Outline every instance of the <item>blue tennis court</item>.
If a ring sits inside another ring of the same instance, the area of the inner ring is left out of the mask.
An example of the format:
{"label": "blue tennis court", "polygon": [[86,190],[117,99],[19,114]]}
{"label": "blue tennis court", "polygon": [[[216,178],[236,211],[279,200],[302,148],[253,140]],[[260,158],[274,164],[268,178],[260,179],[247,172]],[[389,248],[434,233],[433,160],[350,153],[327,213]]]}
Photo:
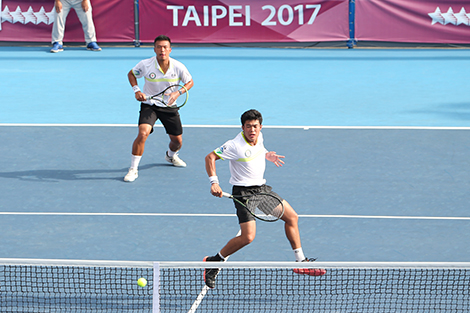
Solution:
{"label": "blue tennis court", "polygon": [[[188,102],[181,112],[185,130],[181,156],[189,165],[183,169],[171,167],[163,159],[169,140],[161,127],[148,140],[137,180],[131,184],[121,181],[130,164],[131,145],[137,133],[138,105],[125,75],[139,60],[153,56],[151,48],[106,48],[97,54],[73,47],[52,55],[47,47],[1,47],[0,68],[5,78],[1,86],[0,140],[3,161],[0,166],[0,249],[4,258],[26,258],[161,261],[199,261],[206,255],[215,253],[239,230],[231,201],[211,197],[204,167],[204,156],[239,132],[239,116],[248,109],[256,108],[264,114],[265,146],[287,157],[283,169],[269,164],[266,173],[268,184],[289,201],[299,214],[303,248],[307,255],[323,261],[467,261],[469,165],[469,106],[464,69],[470,65],[470,50],[344,49],[297,49],[176,47],[171,54],[187,66],[196,81]],[[280,223],[258,223],[258,234],[254,242],[230,258],[235,261],[292,261],[293,256]],[[218,173],[224,188],[228,190],[228,164],[218,161]]]}

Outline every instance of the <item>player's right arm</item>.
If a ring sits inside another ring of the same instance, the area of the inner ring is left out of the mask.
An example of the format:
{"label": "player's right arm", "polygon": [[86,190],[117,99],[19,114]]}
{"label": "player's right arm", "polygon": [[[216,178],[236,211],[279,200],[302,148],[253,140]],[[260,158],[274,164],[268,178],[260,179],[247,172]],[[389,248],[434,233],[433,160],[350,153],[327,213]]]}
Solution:
{"label": "player's right arm", "polygon": [[216,173],[216,163],[215,165],[216,160],[220,159],[220,158],[216,153],[212,151],[205,158],[205,163],[206,171],[208,175],[211,182],[211,194],[214,196],[218,197],[222,197],[222,190],[220,187],[218,179]]}
{"label": "player's right arm", "polygon": [[[134,70],[130,70],[128,74],[128,79],[130,84],[134,89],[136,85],[138,87],[137,79],[134,74],[133,71]],[[139,90],[137,91],[133,90],[135,91],[135,96],[136,100],[141,101],[145,101],[146,99],[146,95],[141,92],[139,87]]]}

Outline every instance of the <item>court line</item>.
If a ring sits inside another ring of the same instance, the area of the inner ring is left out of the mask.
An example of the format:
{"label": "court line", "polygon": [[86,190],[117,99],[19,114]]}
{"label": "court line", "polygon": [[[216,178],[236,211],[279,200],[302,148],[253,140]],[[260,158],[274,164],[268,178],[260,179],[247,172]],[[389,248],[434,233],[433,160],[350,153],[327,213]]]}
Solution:
{"label": "court line", "polygon": [[[15,215],[22,216],[20,215],[39,216],[128,216],[145,217],[152,216],[181,217],[235,217],[237,214],[223,214],[201,213],[111,213],[97,213],[75,212],[0,212],[0,215]],[[390,216],[358,215],[311,215],[309,214],[305,215],[299,214],[299,218],[334,218],[357,219],[392,219],[415,220],[470,220],[470,217],[446,217],[438,216],[440,217],[428,216]]]}
{"label": "court line", "polygon": [[[470,130],[470,127],[438,127],[416,126],[307,126],[309,125],[301,126],[293,126],[271,125],[263,125],[263,128],[290,129],[302,129],[306,130],[313,129],[360,129],[395,130],[393,129],[400,130]],[[137,124],[59,124],[45,124],[37,123],[39,124],[29,123],[0,123],[0,126],[9,127],[137,127]],[[240,125],[196,125],[188,124],[183,127],[202,128],[240,128]],[[158,124],[154,127],[163,127],[162,125]]]}

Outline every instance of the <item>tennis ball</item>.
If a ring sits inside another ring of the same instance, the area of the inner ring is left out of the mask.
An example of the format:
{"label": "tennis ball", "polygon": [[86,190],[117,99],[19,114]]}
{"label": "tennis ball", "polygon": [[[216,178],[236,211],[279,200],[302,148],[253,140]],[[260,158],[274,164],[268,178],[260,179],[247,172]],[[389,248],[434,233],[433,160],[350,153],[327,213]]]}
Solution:
{"label": "tennis ball", "polygon": [[147,284],[147,280],[144,278],[139,278],[137,282],[140,287],[145,287]]}

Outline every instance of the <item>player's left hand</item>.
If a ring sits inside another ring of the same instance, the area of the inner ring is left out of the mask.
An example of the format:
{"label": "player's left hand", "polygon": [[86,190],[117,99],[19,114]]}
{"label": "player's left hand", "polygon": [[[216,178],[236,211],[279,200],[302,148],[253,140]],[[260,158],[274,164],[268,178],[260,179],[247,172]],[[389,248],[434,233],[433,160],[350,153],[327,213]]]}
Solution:
{"label": "player's left hand", "polygon": [[82,4],[82,10],[83,8],[84,12],[87,12],[89,8],[89,1],[87,0],[83,0],[81,6]]}
{"label": "player's left hand", "polygon": [[266,159],[269,161],[273,162],[277,167],[281,167],[285,162],[282,160],[280,159],[285,158],[285,156],[277,155],[276,152],[272,151],[271,151],[267,153],[266,154]]}
{"label": "player's left hand", "polygon": [[170,106],[176,101],[179,96],[180,95],[178,91],[174,92],[172,92],[169,96],[168,102],[168,106]]}

